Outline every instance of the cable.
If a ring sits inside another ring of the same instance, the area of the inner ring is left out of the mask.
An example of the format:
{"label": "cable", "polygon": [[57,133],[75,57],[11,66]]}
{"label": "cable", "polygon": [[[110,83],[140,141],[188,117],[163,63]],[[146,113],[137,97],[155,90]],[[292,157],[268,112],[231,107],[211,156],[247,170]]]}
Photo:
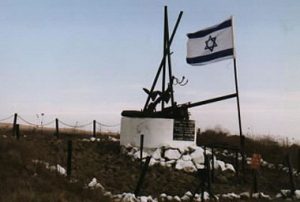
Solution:
{"label": "cable", "polygon": [[37,126],[37,127],[40,125],[33,123],[32,123],[26,120],[19,115],[18,114],[18,118],[24,122],[30,125]]}
{"label": "cable", "polygon": [[60,123],[68,127],[75,128],[82,128],[87,126],[93,124],[93,122],[85,123],[87,124],[77,125],[71,125],[64,122],[60,120],[59,121]]}
{"label": "cable", "polygon": [[99,122],[96,122],[98,125],[106,127],[116,127],[121,125],[119,124],[115,124],[111,125],[103,124]]}
{"label": "cable", "polygon": [[68,124],[60,120],[58,121],[63,125],[68,126],[66,127],[76,128],[78,126],[74,125],[76,126]]}
{"label": "cable", "polygon": [[0,122],[5,121],[12,118],[13,117],[15,116],[13,115],[10,116],[6,118],[0,119]]}
{"label": "cable", "polygon": [[47,123],[41,125],[45,126],[50,125],[54,123],[56,121],[54,120]]}

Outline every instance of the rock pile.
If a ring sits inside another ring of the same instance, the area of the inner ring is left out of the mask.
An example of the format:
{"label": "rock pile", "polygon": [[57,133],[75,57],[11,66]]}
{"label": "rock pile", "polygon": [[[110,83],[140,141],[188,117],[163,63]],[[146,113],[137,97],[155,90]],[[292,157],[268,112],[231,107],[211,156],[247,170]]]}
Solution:
{"label": "rock pile", "polygon": [[[167,146],[162,146],[162,147],[155,149],[143,151],[142,158],[146,158],[148,156],[152,156],[149,166],[159,165],[165,167],[170,167],[187,172],[191,173],[195,172],[199,169],[204,169],[204,163],[205,159],[204,150],[200,147],[194,146],[190,146],[182,148],[175,148]],[[214,169],[219,170],[222,172],[234,173],[235,171],[234,167],[230,164],[216,159],[214,156]],[[128,145],[122,148],[122,152],[130,156],[134,159],[141,159],[139,148],[131,146],[132,145]],[[211,156],[211,153],[207,151],[206,154]]]}

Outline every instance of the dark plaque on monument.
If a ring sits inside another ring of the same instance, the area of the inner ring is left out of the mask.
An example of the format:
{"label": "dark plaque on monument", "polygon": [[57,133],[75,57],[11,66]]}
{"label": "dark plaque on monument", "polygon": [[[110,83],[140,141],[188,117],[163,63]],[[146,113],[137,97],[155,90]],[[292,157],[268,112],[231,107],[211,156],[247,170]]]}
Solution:
{"label": "dark plaque on monument", "polygon": [[173,140],[190,141],[194,141],[195,131],[195,121],[193,120],[174,120],[174,121]]}

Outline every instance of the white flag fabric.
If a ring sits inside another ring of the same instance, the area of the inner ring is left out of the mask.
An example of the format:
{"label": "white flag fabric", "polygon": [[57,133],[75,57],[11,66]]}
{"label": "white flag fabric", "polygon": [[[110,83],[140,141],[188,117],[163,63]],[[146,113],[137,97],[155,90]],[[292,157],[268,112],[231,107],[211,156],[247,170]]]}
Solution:
{"label": "white flag fabric", "polygon": [[207,28],[194,33],[187,34],[188,38],[187,47],[187,56],[186,60],[188,64],[195,65],[203,65],[214,62],[234,57],[233,37],[232,20],[231,18],[219,24],[212,27]]}

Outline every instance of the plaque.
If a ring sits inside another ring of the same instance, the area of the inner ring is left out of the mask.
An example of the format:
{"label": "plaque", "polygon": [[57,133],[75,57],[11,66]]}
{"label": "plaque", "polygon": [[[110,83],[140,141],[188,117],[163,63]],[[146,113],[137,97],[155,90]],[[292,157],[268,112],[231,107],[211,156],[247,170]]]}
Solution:
{"label": "plaque", "polygon": [[190,141],[194,141],[195,135],[195,121],[193,120],[174,120],[173,135],[173,140]]}

